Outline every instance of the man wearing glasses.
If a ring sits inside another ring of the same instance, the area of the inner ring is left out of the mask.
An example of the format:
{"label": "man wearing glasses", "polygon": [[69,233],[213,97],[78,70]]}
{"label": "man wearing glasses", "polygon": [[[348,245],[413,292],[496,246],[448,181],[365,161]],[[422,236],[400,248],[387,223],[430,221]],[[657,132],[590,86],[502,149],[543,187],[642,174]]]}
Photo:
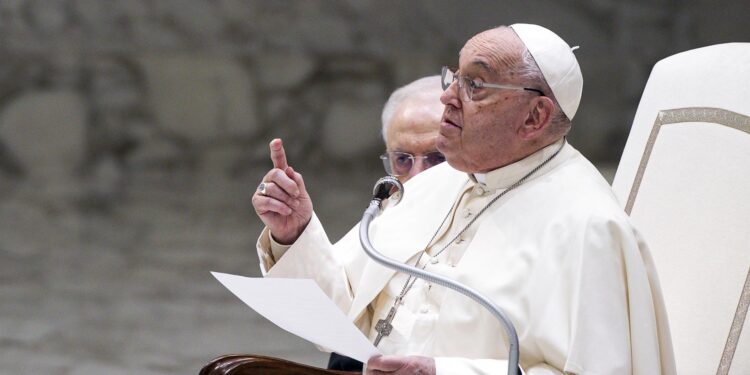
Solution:
{"label": "man wearing glasses", "polygon": [[[592,164],[564,140],[581,99],[583,79],[572,48],[553,32],[537,25],[518,24],[489,30],[473,36],[460,51],[457,71],[443,68],[443,112],[437,145],[447,162],[421,173],[408,184],[401,204],[384,211],[370,226],[372,244],[389,257],[459,280],[500,306],[515,326],[519,336],[521,368],[528,374],[675,374],[674,359],[660,290],[648,249],[616,201],[609,186]],[[312,209],[301,175],[287,165],[280,140],[271,142],[271,155],[275,168],[267,174],[252,200],[257,213],[267,226],[257,242],[262,271],[269,277],[304,277],[313,279],[385,355],[368,360],[367,374],[503,374],[507,371],[508,345],[500,325],[491,314],[467,298],[442,287],[395,273],[367,259],[361,248],[356,227],[335,245],[331,245]]]}
{"label": "man wearing glasses", "polygon": [[417,174],[444,161],[444,156],[437,150],[436,146],[443,108],[440,98],[442,93],[440,76],[431,76],[419,79],[393,92],[384,107],[382,115],[382,132],[386,147],[386,152],[380,157],[388,174],[396,176],[403,184]]}
{"label": "man wearing glasses", "polygon": [[[444,156],[437,150],[436,145],[444,105],[440,101],[440,97],[443,91],[441,87],[441,76],[435,75],[418,79],[394,91],[390,96],[383,109],[381,118],[383,138],[386,146],[386,152],[380,156],[387,174],[397,177],[400,182],[404,183],[416,175],[445,161]],[[362,370],[362,363],[351,358],[332,353],[328,363],[328,368],[336,370]]]}

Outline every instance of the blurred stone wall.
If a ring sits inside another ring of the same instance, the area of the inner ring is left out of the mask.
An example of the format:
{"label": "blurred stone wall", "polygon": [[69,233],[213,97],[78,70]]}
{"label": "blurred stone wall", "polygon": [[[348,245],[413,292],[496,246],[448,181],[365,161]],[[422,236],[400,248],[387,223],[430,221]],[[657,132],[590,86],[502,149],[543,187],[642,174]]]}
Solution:
{"label": "blurred stone wall", "polygon": [[437,72],[442,64],[456,64],[457,51],[469,36],[488,27],[520,21],[545,24],[582,49],[577,51],[586,79],[582,106],[575,120],[571,140],[588,156],[600,162],[616,162],[651,66],[660,59],[678,51],[720,42],[746,39],[746,23],[739,18],[750,13],[750,3],[737,1],[552,0],[463,2],[459,1],[291,1],[69,0],[5,0],[0,3],[0,119],[0,172],[7,178],[40,182],[34,186],[60,190],[70,178],[85,183],[90,196],[112,196],[137,173],[162,175],[194,170],[205,162],[229,175],[241,174],[247,166],[265,159],[265,144],[272,136],[286,137],[290,160],[316,165],[352,166],[361,163],[375,169],[374,155],[382,148],[379,137],[379,113],[390,90],[415,78]]}

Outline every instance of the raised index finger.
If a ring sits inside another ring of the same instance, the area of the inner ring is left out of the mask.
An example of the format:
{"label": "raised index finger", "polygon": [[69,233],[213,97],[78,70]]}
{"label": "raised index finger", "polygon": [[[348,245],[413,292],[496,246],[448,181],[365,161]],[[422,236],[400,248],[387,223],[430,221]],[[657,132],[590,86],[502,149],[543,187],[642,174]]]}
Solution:
{"label": "raised index finger", "polygon": [[269,146],[272,160],[274,168],[277,168],[285,171],[288,166],[285,153],[281,139],[276,138],[271,141]]}

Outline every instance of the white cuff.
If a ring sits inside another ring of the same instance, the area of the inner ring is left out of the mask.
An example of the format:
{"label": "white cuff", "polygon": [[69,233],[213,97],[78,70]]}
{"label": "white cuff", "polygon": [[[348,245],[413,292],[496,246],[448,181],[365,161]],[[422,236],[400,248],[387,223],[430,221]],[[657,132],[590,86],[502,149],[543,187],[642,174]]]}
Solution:
{"label": "white cuff", "polygon": [[286,252],[292,245],[284,245],[279,243],[275,240],[269,231],[270,247],[271,253],[274,262],[277,262]]}

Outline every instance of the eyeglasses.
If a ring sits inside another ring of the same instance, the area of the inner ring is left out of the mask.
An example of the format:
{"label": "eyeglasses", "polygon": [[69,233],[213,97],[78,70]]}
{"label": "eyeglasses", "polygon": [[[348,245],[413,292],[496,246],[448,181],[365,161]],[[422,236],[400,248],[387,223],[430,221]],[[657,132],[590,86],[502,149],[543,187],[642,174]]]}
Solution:
{"label": "eyeglasses", "polygon": [[415,155],[405,152],[393,151],[391,152],[387,152],[380,156],[387,173],[394,176],[404,176],[408,175],[414,166],[417,159],[421,159],[425,170],[446,161],[443,154],[437,151],[432,152],[422,155]]}
{"label": "eyeglasses", "polygon": [[480,100],[486,97],[487,93],[482,90],[486,88],[499,89],[524,90],[534,92],[544,96],[544,94],[541,90],[527,87],[512,85],[487,83],[474,80],[466,76],[460,76],[450,70],[447,66],[443,66],[441,75],[442,79],[442,86],[443,90],[447,90],[453,82],[458,81],[459,90],[460,96],[462,101],[467,102],[474,100]]}

